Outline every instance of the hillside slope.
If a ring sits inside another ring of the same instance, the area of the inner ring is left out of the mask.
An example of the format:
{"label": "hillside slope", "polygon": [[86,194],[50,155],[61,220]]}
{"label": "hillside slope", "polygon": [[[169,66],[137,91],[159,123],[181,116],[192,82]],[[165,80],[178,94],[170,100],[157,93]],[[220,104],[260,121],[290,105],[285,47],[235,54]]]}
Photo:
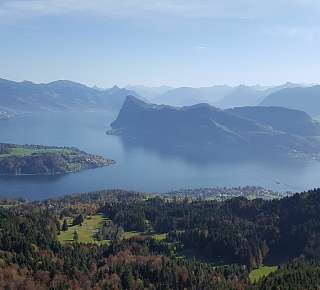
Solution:
{"label": "hillside slope", "polygon": [[[111,125],[113,130],[109,133],[121,135],[127,140],[177,151],[183,151],[210,156],[214,155],[221,156],[258,156],[262,154],[271,154],[278,153],[284,155],[297,155],[304,154],[317,155],[320,151],[320,145],[316,137],[320,131],[320,124],[302,112],[289,110],[254,107],[247,109],[221,110],[206,104],[201,104],[179,108],[161,105],[148,104],[130,95],[126,100],[117,118]],[[299,123],[299,127],[290,126],[290,121]]]}
{"label": "hillside slope", "polygon": [[121,107],[127,95],[133,95],[138,96],[135,92],[120,88],[116,86],[110,89],[104,90],[93,88],[74,82],[62,80],[44,84],[37,84],[25,81],[23,82],[16,82],[0,79],[0,110],[8,110],[25,112],[44,111],[68,111],[72,110],[77,111],[86,110],[119,110]]}
{"label": "hillside slope", "polygon": [[260,104],[262,106],[280,106],[294,109],[301,110],[306,112],[312,116],[320,116],[320,85],[310,87],[306,87],[286,88],[271,94],[266,97]]}

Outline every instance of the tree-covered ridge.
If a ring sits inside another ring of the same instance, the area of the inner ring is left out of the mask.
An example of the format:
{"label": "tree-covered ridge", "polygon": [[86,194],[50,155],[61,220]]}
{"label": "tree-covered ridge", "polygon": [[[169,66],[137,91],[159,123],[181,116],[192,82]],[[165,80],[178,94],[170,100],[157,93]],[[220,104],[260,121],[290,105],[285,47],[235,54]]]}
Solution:
{"label": "tree-covered ridge", "polygon": [[[169,199],[119,190],[80,194],[33,203],[5,201],[10,207],[0,207],[0,289],[184,289],[231,289],[236,290],[281,289],[319,289],[319,237],[320,223],[318,215],[320,204],[320,189],[299,194],[279,200],[265,201],[261,199],[251,200],[236,198],[222,202],[201,200],[179,199]],[[100,239],[108,238],[109,243],[84,243],[75,230],[73,240],[63,244],[59,242],[59,235],[70,227],[82,228],[87,220],[97,214],[104,215],[105,223],[101,225]],[[249,278],[249,272],[262,264],[270,262],[279,265],[278,270],[266,277],[262,277],[253,285]],[[135,230],[139,235],[129,237],[124,235],[131,230]]]}
{"label": "tree-covered ridge", "polygon": [[302,255],[314,258],[320,254],[318,250],[320,229],[320,218],[318,214],[320,207],[319,191],[315,190],[279,200],[265,201],[261,199],[249,200],[242,198],[231,199],[224,202],[208,201],[195,201],[181,200],[169,202],[159,198],[149,199],[145,201],[132,203],[115,203],[107,204],[100,210],[126,230],[144,231],[150,228],[158,233],[167,233],[170,240],[176,243],[185,250],[189,250],[195,255],[199,255],[212,260],[219,256],[226,262],[245,264],[251,267],[257,267],[266,261],[285,260]]}
{"label": "tree-covered ridge", "polygon": [[20,145],[0,143],[0,175],[53,175],[79,171],[85,169],[100,167],[109,165],[113,163],[113,161],[99,156],[86,153],[76,148],[33,145]]}
{"label": "tree-covered ridge", "polygon": [[275,272],[271,274],[265,279],[261,281],[258,285],[259,289],[264,290],[274,289],[289,290],[299,290],[303,289],[314,290],[318,290],[320,286],[320,260],[315,260],[307,261],[303,259],[299,259],[291,263],[283,265]]}
{"label": "tree-covered ridge", "polygon": [[0,289],[214,289],[232,289],[243,289],[247,283],[247,273],[244,267],[236,266],[224,267],[217,269],[208,264],[193,261],[171,259],[166,245],[153,239],[141,238],[122,241],[115,241],[109,246],[86,245],[77,243],[63,246],[56,239],[59,226],[56,218],[49,210],[36,208],[28,205],[12,209],[0,209]]}

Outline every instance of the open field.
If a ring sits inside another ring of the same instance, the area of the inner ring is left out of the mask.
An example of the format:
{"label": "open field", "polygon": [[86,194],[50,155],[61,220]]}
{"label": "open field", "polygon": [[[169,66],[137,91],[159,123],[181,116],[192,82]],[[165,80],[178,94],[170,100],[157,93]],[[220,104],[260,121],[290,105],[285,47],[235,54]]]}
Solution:
{"label": "open field", "polygon": [[[61,231],[58,237],[59,241],[63,243],[73,242],[73,236],[75,230],[78,234],[78,241],[81,243],[94,243],[101,244],[110,243],[110,240],[97,241],[94,237],[94,235],[97,231],[102,225],[104,221],[109,220],[101,214],[96,215],[90,216],[86,218],[81,227],[80,225],[72,226],[72,219],[67,219],[69,226],[67,231]],[[125,232],[123,238],[125,239],[129,239],[133,237],[142,236],[150,236],[156,240],[161,241],[166,239],[167,234],[156,234],[158,233],[151,234],[147,234],[143,232],[131,231],[127,231],[129,232]],[[63,224],[63,220],[60,220],[61,225]]]}
{"label": "open field", "polygon": [[251,282],[251,283],[255,283],[259,281],[261,279],[276,271],[279,268],[276,266],[261,266],[261,267],[250,272],[252,273],[249,274],[249,278]]}
{"label": "open field", "polygon": [[0,154],[0,158],[2,158],[10,156],[15,156],[22,157],[29,156],[33,154],[56,153],[65,154],[72,154],[72,150],[63,148],[62,149],[56,148],[41,149],[39,148],[33,147],[35,148],[29,147],[25,147],[21,146],[21,147],[18,146],[16,147],[9,148],[9,153],[5,154]]}
{"label": "open field", "polygon": [[167,238],[167,234],[165,233],[163,234],[153,234],[152,236],[155,240],[160,241],[162,241],[166,239]]}
{"label": "open field", "polygon": [[11,208],[16,206],[17,205],[9,204],[0,204],[0,208]]}
{"label": "open field", "polygon": [[[94,235],[101,225],[106,218],[104,217],[100,214],[98,214],[85,219],[82,225],[83,226],[78,225],[74,226],[71,225],[72,220],[68,220],[69,226],[67,231],[61,231],[60,236],[59,234],[58,238],[61,243],[72,242],[73,242],[73,235],[74,231],[77,231],[79,239],[79,242],[84,243],[96,243],[100,244],[109,242],[107,241],[98,241],[94,239]],[[61,225],[62,223],[64,221],[61,221]]]}
{"label": "open field", "polygon": [[126,232],[125,231],[124,236],[123,238],[125,239],[129,239],[133,237],[140,236],[143,234],[143,233],[135,231],[128,231],[130,232]]}

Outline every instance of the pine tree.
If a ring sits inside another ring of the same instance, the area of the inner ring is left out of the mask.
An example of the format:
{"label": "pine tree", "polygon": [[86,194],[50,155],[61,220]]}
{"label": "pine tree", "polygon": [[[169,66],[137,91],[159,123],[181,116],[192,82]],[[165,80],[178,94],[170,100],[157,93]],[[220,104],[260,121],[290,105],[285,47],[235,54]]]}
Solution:
{"label": "pine tree", "polygon": [[84,215],[80,214],[79,215],[75,217],[73,221],[73,225],[79,225],[81,226],[84,220],[83,216]]}
{"label": "pine tree", "polygon": [[77,243],[79,239],[79,237],[77,231],[74,231],[73,236],[73,241]]}
{"label": "pine tree", "polygon": [[68,224],[66,219],[64,219],[62,227],[62,231],[67,231],[68,229]]}

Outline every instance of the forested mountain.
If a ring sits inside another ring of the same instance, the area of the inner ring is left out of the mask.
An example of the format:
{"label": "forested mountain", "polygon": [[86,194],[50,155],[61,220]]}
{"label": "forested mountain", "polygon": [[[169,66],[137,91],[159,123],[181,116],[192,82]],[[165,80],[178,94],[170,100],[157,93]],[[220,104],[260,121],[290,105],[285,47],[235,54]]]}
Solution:
{"label": "forested mountain", "polygon": [[[166,198],[118,190],[72,195],[40,202],[27,203],[22,200],[17,201],[8,199],[0,200],[0,289],[20,290],[39,289],[74,289],[92,290],[109,289],[113,290],[128,289],[166,289],[170,290],[183,289],[251,290],[270,289],[298,290],[302,289],[315,290],[319,289],[320,227],[320,190],[314,190],[278,200],[266,201],[261,199],[251,200],[236,198],[222,202],[206,200]],[[264,263],[271,263],[279,269],[265,278],[263,276],[255,283],[249,281],[249,272]],[[92,232],[88,235],[88,223],[92,224],[97,214],[104,217]],[[62,243],[61,236],[70,236],[68,240]],[[116,230],[117,235],[111,235],[112,230]]]}
{"label": "forested mountain", "polygon": [[273,93],[269,95],[262,101],[260,105],[265,106],[280,106],[304,111],[313,116],[320,116],[320,85],[308,87],[304,87],[286,88],[281,90]]}
{"label": "forested mountain", "polygon": [[234,158],[248,156],[252,157],[264,155],[277,154],[285,156],[318,155],[320,151],[319,142],[315,136],[319,135],[320,125],[303,112],[286,109],[257,107],[228,110],[221,110],[206,104],[200,104],[192,106],[179,108],[161,105],[148,104],[130,95],[124,104],[117,118],[111,125],[112,129],[111,134],[117,134],[130,141],[158,147],[169,151],[192,152],[199,155]]}
{"label": "forested mountain", "polygon": [[16,82],[0,79],[0,109],[7,110],[27,112],[41,111],[92,110],[119,110],[124,102],[126,96],[130,94],[137,95],[134,91],[131,91],[117,87],[105,90],[100,90],[95,88],[91,88],[81,84],[69,81],[57,81],[45,84],[36,84],[28,81],[20,82]]}
{"label": "forested mountain", "polygon": [[261,124],[272,127],[273,129],[285,132],[292,134],[303,136],[315,136],[320,135],[320,129],[319,122],[314,120],[306,113],[302,111],[298,110],[289,109],[282,107],[274,107],[253,106],[249,107],[238,107],[231,109],[225,111],[236,115],[256,121]]}

